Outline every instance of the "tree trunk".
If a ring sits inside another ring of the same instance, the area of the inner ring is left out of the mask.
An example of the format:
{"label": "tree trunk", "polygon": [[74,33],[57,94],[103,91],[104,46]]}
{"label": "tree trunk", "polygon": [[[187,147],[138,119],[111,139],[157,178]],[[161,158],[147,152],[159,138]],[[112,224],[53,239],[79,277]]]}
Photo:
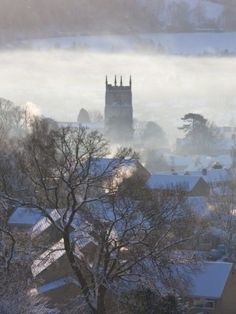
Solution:
{"label": "tree trunk", "polygon": [[91,313],[96,314],[96,311],[94,307],[93,307],[89,297],[90,293],[89,288],[87,284],[86,278],[84,276],[82,272],[79,268],[76,262],[74,255],[74,253],[71,247],[69,236],[68,234],[64,234],[64,238],[63,236],[64,241],[64,245],[67,257],[70,264],[80,284],[82,292],[84,296],[86,302],[91,312]]}
{"label": "tree trunk", "polygon": [[100,285],[98,289],[97,304],[97,313],[95,314],[106,314],[105,302],[105,298],[106,292],[107,290],[105,286],[101,285],[101,287]]}

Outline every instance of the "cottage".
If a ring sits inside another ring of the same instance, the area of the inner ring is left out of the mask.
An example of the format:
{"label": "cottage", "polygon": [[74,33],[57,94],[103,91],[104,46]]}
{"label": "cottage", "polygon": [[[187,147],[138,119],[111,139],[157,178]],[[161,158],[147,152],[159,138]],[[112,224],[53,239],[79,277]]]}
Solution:
{"label": "cottage", "polygon": [[203,196],[207,197],[209,194],[209,186],[206,181],[202,178],[197,176],[172,174],[171,175],[165,174],[157,174],[155,175],[151,175],[149,179],[147,180],[146,185],[147,188],[155,191],[172,190],[181,189],[185,190],[188,196]]}
{"label": "cottage", "polygon": [[189,295],[191,302],[192,307],[190,313],[191,314],[236,314],[236,300],[235,296],[236,282],[236,273],[234,269],[233,264],[229,263],[221,262],[205,262],[202,267],[201,271],[194,273],[190,274],[192,285]]}
{"label": "cottage", "polygon": [[19,207],[15,209],[15,210],[10,217],[8,221],[9,226],[14,229],[27,231],[29,229],[33,226],[40,220],[43,218],[43,215],[41,211],[35,208]]}
{"label": "cottage", "polygon": [[226,169],[220,168],[221,169],[217,169],[211,168],[213,169],[204,169],[201,171],[190,171],[189,174],[195,176],[202,176],[207,183],[212,186],[215,186],[224,185],[232,181],[232,175],[230,171]]}
{"label": "cottage", "polygon": [[[48,282],[40,286],[36,289],[36,293],[41,297],[42,297],[48,301],[48,304],[61,310],[60,314],[61,313],[67,313],[66,308],[63,312],[63,309],[68,307],[68,302],[75,299],[81,292],[80,286],[78,282],[74,277],[71,276],[67,276],[50,282]],[[67,303],[66,305],[64,304]]]}
{"label": "cottage", "polygon": [[88,166],[89,167],[87,170],[86,164],[84,170],[89,172],[89,175],[93,177],[101,177],[105,175],[108,177],[113,176],[117,176],[126,178],[135,174],[137,174],[145,178],[149,178],[150,174],[146,168],[136,159],[132,159],[128,158],[126,159],[112,158],[96,158],[98,159],[93,159]]}

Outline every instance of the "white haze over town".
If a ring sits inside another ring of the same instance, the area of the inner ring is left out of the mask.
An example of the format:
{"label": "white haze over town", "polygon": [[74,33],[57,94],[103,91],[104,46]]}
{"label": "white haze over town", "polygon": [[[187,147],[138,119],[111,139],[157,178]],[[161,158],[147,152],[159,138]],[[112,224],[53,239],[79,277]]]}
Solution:
{"label": "white haze over town", "polygon": [[0,96],[13,101],[17,104],[24,104],[30,102],[36,105],[42,114],[60,121],[76,121],[79,110],[83,107],[89,110],[99,110],[102,114],[104,109],[105,83],[105,75],[108,75],[109,81],[113,82],[115,75],[123,75],[124,83],[128,83],[129,75],[133,76],[133,102],[135,118],[146,121],[153,120],[160,124],[172,138],[176,136],[176,129],[181,123],[180,119],[185,113],[192,112],[201,113],[210,120],[220,125],[232,125],[236,123],[233,118],[236,113],[236,57],[190,57],[157,54],[144,52],[134,53],[127,53],[123,52],[117,53],[82,50],[46,50],[42,51],[32,50],[16,50],[0,51],[0,66],[1,70],[0,83]]}

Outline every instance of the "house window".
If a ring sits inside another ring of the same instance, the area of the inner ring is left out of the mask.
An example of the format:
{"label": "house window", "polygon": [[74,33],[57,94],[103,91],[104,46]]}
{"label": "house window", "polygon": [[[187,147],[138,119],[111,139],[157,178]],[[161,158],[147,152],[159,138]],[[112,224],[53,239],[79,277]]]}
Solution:
{"label": "house window", "polygon": [[206,300],[205,304],[205,308],[210,309],[215,309],[215,300]]}
{"label": "house window", "polygon": [[198,299],[193,301],[195,302],[193,303],[194,307],[198,308],[207,309],[215,309],[215,300],[209,299]]}

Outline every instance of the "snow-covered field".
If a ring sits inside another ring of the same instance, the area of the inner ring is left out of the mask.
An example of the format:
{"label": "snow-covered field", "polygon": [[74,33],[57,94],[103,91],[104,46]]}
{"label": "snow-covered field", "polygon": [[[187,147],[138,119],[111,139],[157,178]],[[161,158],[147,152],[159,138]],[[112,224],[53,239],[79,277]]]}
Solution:
{"label": "snow-covered field", "polygon": [[201,32],[197,33],[155,33],[131,35],[119,35],[95,36],[83,35],[71,37],[61,37],[24,41],[20,41],[14,44],[12,48],[16,47],[40,50],[55,49],[80,49],[105,52],[139,52],[147,51],[165,54],[186,55],[229,55],[236,54],[236,32],[227,33],[221,32]]}

